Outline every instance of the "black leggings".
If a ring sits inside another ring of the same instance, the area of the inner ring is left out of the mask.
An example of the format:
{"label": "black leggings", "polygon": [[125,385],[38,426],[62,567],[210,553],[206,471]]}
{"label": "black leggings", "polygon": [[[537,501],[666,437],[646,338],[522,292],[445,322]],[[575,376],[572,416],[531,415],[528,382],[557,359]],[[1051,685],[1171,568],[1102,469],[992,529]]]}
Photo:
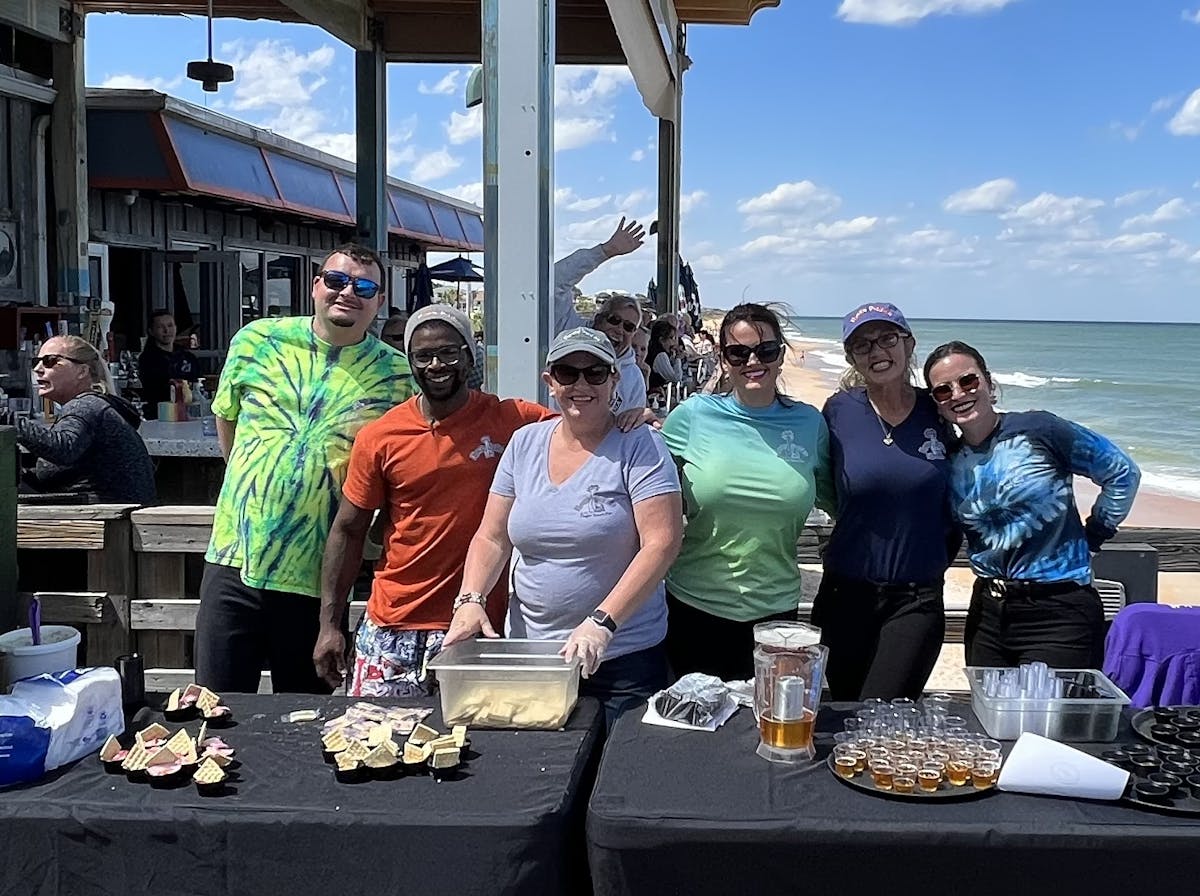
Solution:
{"label": "black leggings", "polygon": [[1100,669],[1103,661],[1104,627],[1103,605],[1098,594],[1091,585],[1060,586],[1054,593],[1006,594],[1002,599],[992,595],[986,580],[976,579],[965,627],[966,663],[972,666],[1001,667],[1041,661],[1054,668]]}
{"label": "black leggings", "polygon": [[238,568],[206,563],[200,590],[201,601],[197,616],[195,644],[196,682],[219,692],[256,693],[262,669],[270,669],[273,690],[277,693],[329,694],[332,689],[316,672],[312,657],[319,628],[319,599],[306,595],[290,594],[251,587],[243,582]]}
{"label": "black leggings", "polygon": [[672,672],[676,679],[690,672],[700,672],[718,677],[725,681],[743,681],[754,677],[753,651],[754,645],[753,629],[757,623],[769,621],[796,621],[797,611],[793,610],[743,622],[726,619],[696,608],[679,600],[667,591],[668,631],[665,643]]}
{"label": "black leggings", "polygon": [[832,701],[856,701],[871,698],[891,699],[898,697],[919,698],[936,663],[944,640],[945,620],[942,583],[921,587],[882,586],[825,573],[813,604],[812,623],[822,629],[821,642],[829,647],[826,676]]}

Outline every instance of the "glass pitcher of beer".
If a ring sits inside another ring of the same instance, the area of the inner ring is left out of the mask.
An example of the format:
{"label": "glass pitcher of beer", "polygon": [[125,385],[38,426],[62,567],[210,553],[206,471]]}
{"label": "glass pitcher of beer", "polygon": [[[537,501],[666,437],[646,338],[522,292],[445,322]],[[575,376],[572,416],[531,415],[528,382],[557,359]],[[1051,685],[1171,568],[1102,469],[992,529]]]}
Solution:
{"label": "glass pitcher of beer", "polygon": [[756,625],[754,631],[756,646],[754,652],[755,680],[754,705],[761,738],[756,753],[772,762],[800,762],[814,759],[813,731],[818,708],[828,648],[819,643],[821,629],[801,622],[769,622]]}

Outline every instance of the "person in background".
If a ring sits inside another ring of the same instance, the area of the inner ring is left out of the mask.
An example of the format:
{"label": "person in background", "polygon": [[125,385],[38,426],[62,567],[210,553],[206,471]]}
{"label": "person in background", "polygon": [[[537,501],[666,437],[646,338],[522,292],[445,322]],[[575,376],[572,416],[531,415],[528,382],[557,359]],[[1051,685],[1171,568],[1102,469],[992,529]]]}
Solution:
{"label": "person in background", "polygon": [[785,397],[778,388],[786,347],[778,315],[766,306],[745,302],[726,313],[720,329],[721,362],[732,390],[726,394],[693,395],[673,410],[663,424],[663,434],[681,472],[687,521],[681,552],[668,573],[666,583],[670,622],[666,643],[674,673],[704,672],[729,681],[753,678],[753,627],[758,622],[796,618],[801,593],[795,546],[815,500],[826,508],[832,501],[829,460],[829,433],[824,419],[814,407]]}
{"label": "person in background", "polygon": [[472,352],[473,363],[468,376],[468,388],[482,390],[484,385],[486,370],[486,354],[483,331],[475,331],[473,340],[468,343]]}
{"label": "person in background", "polygon": [[693,345],[697,359],[695,382],[698,389],[703,387],[708,381],[718,365],[715,342],[711,334],[706,330],[699,330],[693,340]]}
{"label": "person in background", "polygon": [[389,316],[381,329],[380,338],[383,342],[402,354],[406,354],[404,343],[404,334],[410,315],[405,311],[398,311]]}
{"label": "person in background", "polygon": [[104,503],[150,505],[156,502],[153,464],[138,430],[141,420],[135,408],[115,394],[106,364],[94,346],[78,336],[55,336],[43,343],[33,365],[39,397],[61,405],[54,423],[49,425],[22,416],[14,419],[7,408],[0,409],[0,425],[15,425],[18,444],[36,457],[35,466],[22,477],[21,489],[41,493],[87,493]]}
{"label": "person in background", "polygon": [[650,331],[645,327],[639,327],[632,338],[631,347],[639,370],[648,387],[650,368],[646,362],[646,358],[649,346]]}
{"label": "person in background", "polygon": [[609,338],[595,330],[580,327],[557,335],[550,348],[543,380],[562,409],[562,418],[533,424],[515,433],[499,464],[480,526],[469,548],[446,646],[477,634],[498,636],[487,614],[492,588],[504,579],[514,546],[518,553],[506,622],[510,637],[565,640],[566,659],[580,658],[584,678],[579,693],[601,700],[609,725],[624,711],[669,684],[666,657],[661,645],[667,627],[662,578],[679,549],[682,520],[678,476],[659,435],[648,426],[622,433],[611,410],[617,360]]}
{"label": "person in background", "polygon": [[197,682],[220,692],[257,692],[261,670],[268,665],[276,692],[329,693],[330,687],[314,670],[312,657],[320,626],[321,560],[336,512],[354,437],[361,428],[413,394],[408,360],[368,332],[383,299],[381,259],[367,247],[350,244],[331,252],[312,282],[313,316],[252,321],[234,335],[212,407],[227,468],[216,508],[201,586],[195,645]]}
{"label": "person in background", "polygon": [[591,318],[586,319],[574,309],[574,286],[606,260],[634,252],[644,242],[644,229],[635,221],[627,223],[623,216],[609,240],[590,248],[577,250],[554,264],[555,333],[571,329],[593,327],[606,335],[616,351],[619,375],[613,395],[613,412],[623,416],[619,424],[624,430],[633,425],[646,405],[646,391],[643,379],[637,375],[637,361],[631,349],[632,338],[641,323],[642,313],[636,297],[616,294],[605,299]]}
{"label": "person in background", "polygon": [[[953,341],[935,348],[924,363],[924,379],[944,419],[958,428],[963,437],[951,456],[950,487],[952,508],[966,536],[971,566],[976,575],[964,636],[966,664],[973,666],[1014,666],[1038,660],[1057,668],[1100,668],[1103,657],[1104,617],[1100,597],[1092,585],[1091,555],[1110,539],[1131,510],[1141,477],[1137,465],[1112,442],[1085,427],[1043,411],[997,413],[995,382],[981,353],[966,343]],[[1074,499],[1073,476],[1086,476],[1101,488],[1086,522],[1082,521]]]}
{"label": "person in background", "polygon": [[830,648],[826,672],[831,698],[840,701],[920,696],[943,646],[945,623],[943,592],[945,574],[962,541],[951,511],[949,496],[949,451],[954,439],[927,389],[916,387],[913,359],[916,342],[904,315],[894,304],[878,302],[862,305],[843,317],[842,339],[848,367],[840,390],[827,400],[822,411],[829,428],[832,471],[837,497],[834,527],[822,556],[823,576],[813,605],[812,622],[822,629],[822,642]]}
{"label": "person in background", "polygon": [[672,320],[660,318],[651,326],[646,361],[651,371],[648,380],[648,391],[664,397],[669,385],[677,386],[683,382],[683,371],[676,327]]}
{"label": "person in background", "polygon": [[[553,416],[545,407],[517,399],[502,400],[468,387],[474,345],[468,316],[449,305],[435,304],[414,312],[406,334],[408,358],[420,393],[362,428],[354,443],[341,501],[323,556],[321,626],[313,657],[318,674],[330,685],[337,688],[346,676],[346,642],[341,625],[374,510],[384,509],[383,560],[376,571],[368,605],[357,630],[348,693],[352,696],[416,696],[430,693],[425,664],[439,649],[450,622],[468,546],[481,521],[490,486],[502,452],[518,428]],[[507,579],[500,578],[487,597],[492,626],[502,626],[507,602]]]}
{"label": "person in background", "polygon": [[138,358],[138,375],[141,385],[141,396],[145,404],[145,415],[147,419],[157,419],[159,402],[170,401],[170,385],[172,380],[192,381],[200,375],[197,357],[185,349],[176,346],[177,327],[174,317],[167,309],[156,309],[151,313],[148,328],[149,341]]}

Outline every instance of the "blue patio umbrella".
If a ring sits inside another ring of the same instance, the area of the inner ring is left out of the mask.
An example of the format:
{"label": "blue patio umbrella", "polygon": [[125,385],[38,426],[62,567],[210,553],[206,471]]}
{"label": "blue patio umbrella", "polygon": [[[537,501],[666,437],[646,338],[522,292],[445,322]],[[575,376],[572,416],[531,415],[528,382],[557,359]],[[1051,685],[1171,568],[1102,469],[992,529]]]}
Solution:
{"label": "blue patio umbrella", "polygon": [[459,256],[429,269],[429,276],[434,280],[459,283],[461,292],[461,282],[484,282],[484,273],[468,259]]}
{"label": "blue patio umbrella", "polygon": [[407,310],[410,314],[432,303],[433,297],[433,287],[430,270],[423,261],[416,270],[413,277],[412,287],[406,303]]}

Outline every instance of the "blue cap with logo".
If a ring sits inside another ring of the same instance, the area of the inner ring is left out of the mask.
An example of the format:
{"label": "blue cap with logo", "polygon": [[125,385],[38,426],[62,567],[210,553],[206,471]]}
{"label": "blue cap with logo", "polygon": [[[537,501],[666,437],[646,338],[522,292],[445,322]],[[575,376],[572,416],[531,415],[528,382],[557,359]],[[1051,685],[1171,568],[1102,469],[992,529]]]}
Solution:
{"label": "blue cap with logo", "polygon": [[911,333],[911,329],[901,311],[894,304],[883,302],[873,302],[861,305],[843,318],[843,343],[848,342],[853,334],[860,326],[873,321],[882,321],[894,324],[907,333]]}

